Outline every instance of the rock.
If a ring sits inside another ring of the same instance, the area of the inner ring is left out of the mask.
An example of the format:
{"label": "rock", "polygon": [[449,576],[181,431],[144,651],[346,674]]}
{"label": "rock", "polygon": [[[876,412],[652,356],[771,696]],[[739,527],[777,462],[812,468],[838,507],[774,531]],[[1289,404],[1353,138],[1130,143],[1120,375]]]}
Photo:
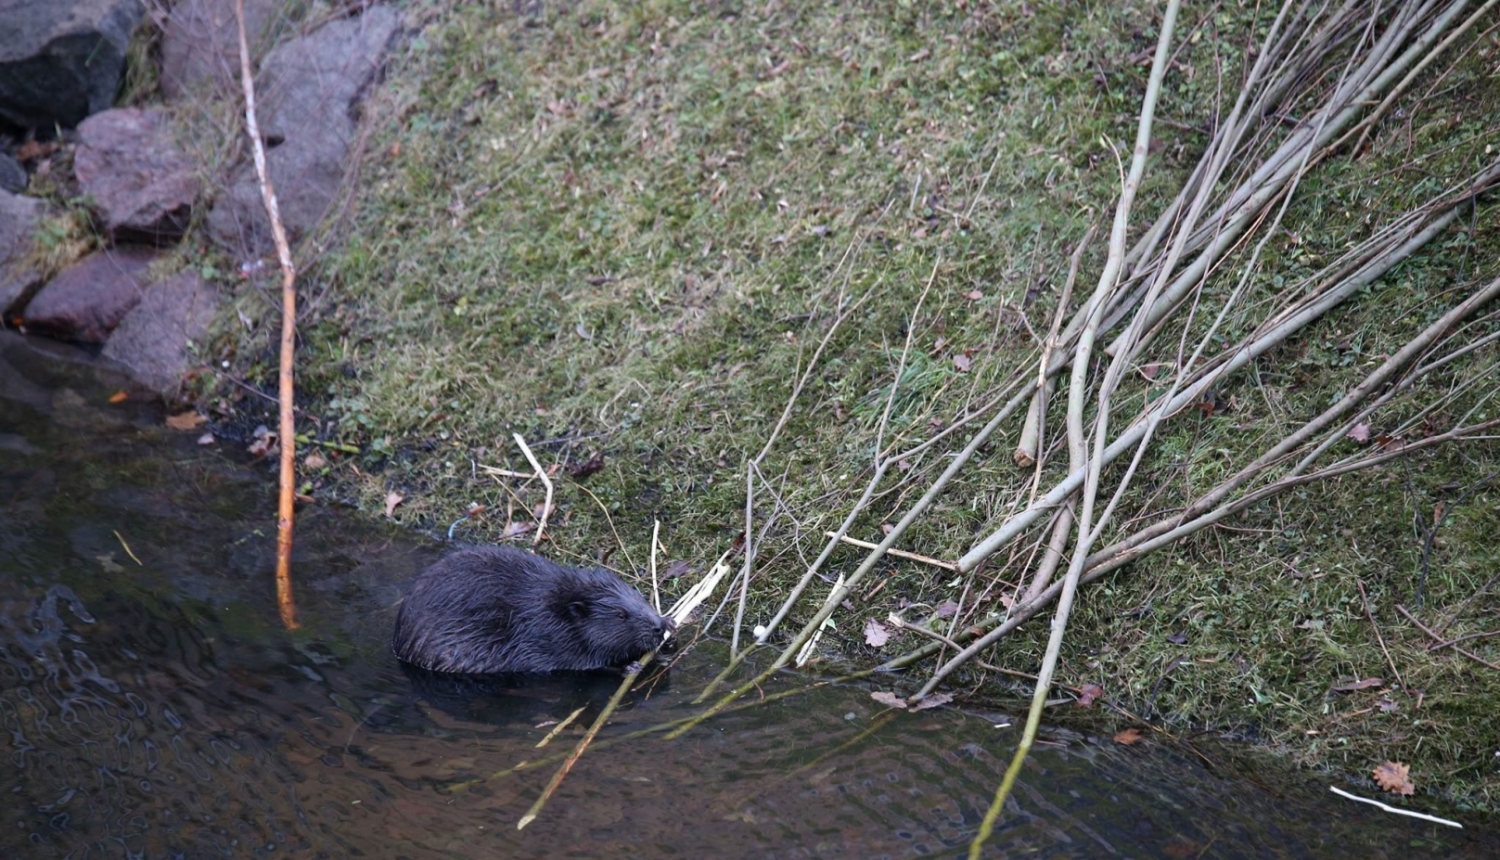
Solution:
{"label": "rock", "polygon": [[0,191],[0,313],[8,317],[19,310],[40,282],[40,275],[34,268],[26,264],[25,259],[31,248],[38,222],[45,211],[45,206],[42,201]]}
{"label": "rock", "polygon": [[[181,0],[172,6],[163,23],[160,77],[163,92],[170,99],[176,100],[188,95],[239,97],[240,65],[234,0]],[[253,59],[262,56],[282,22],[279,16],[285,0],[245,0],[246,33]]]}
{"label": "rock", "polygon": [[91,343],[103,343],[122,318],[140,302],[149,284],[147,269],[157,256],[153,250],[137,247],[122,247],[93,254],[64,271],[44,286],[25,308],[22,318],[25,329],[63,339]]}
{"label": "rock", "polygon": [[113,102],[124,67],[125,55],[132,31],[145,13],[142,0],[0,0],[0,123],[48,134],[57,126],[71,128],[91,114],[108,108]]}
{"label": "rock", "polygon": [[[360,17],[331,22],[311,34],[280,45],[266,57],[257,81],[257,92],[262,94],[258,120],[267,146],[267,165],[278,199],[280,214],[292,242],[318,225],[342,183],[347,152],[356,130],[351,110],[374,76],[400,20],[397,13],[386,7],[372,7]],[[262,256],[274,247],[252,163],[242,164],[207,220],[212,237],[232,253]]]}
{"label": "rock", "polygon": [[90,117],[78,126],[79,142],[74,158],[74,170],[82,191],[92,197],[102,216],[105,229],[114,237],[162,243],[182,237],[201,187],[192,165],[172,141],[170,122],[161,110],[110,109]]}
{"label": "rock", "polygon": [[190,342],[201,340],[213,319],[218,306],[217,292],[194,271],[184,271],[150,288],[139,304],[122,319],[104,346],[103,355],[128,367],[136,380],[158,392],[173,393],[191,365]]}
{"label": "rock", "polygon": [[13,157],[5,153],[0,153],[0,191],[15,193],[24,192],[28,185],[28,175],[20,163]]}

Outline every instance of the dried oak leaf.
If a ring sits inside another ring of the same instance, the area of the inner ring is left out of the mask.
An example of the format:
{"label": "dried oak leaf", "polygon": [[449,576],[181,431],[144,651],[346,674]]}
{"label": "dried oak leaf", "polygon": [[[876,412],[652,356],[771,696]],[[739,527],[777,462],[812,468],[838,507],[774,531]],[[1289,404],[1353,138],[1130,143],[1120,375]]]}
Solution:
{"label": "dried oak leaf", "polygon": [[972,358],[967,352],[954,355],[952,359],[955,369],[961,372],[968,372],[972,366]]}
{"label": "dried oak leaf", "polygon": [[869,618],[864,628],[864,635],[866,644],[875,648],[879,648],[886,644],[890,636],[890,630],[876,618]]}
{"label": "dried oak leaf", "polygon": [[904,710],[908,707],[905,698],[893,692],[885,691],[875,691],[871,693],[871,698],[878,702],[887,706]]}
{"label": "dried oak leaf", "polygon": [[1142,740],[1143,734],[1141,730],[1137,728],[1131,727],[1118,732],[1113,739],[1116,743],[1124,745],[1133,745]]}
{"label": "dried oak leaf", "polygon": [[1373,771],[1373,777],[1378,786],[1385,791],[1405,796],[1411,796],[1414,792],[1414,786],[1409,777],[1409,766],[1398,762],[1388,761],[1376,767]]}
{"label": "dried oak leaf", "polygon": [[1360,444],[1365,444],[1371,439],[1371,426],[1366,422],[1360,422],[1352,427],[1346,434],[1348,438]]}

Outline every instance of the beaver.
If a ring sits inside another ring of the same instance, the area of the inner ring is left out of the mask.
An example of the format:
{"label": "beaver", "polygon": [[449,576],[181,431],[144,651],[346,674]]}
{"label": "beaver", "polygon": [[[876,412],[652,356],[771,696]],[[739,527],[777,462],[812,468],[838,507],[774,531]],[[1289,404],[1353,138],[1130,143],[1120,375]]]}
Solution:
{"label": "beaver", "polygon": [[675,631],[673,623],[651,607],[638,591],[607,570],[566,567],[525,551],[507,547],[470,547],[445,556],[418,575],[398,612],[392,643],[395,655],[405,663],[435,672],[471,674],[539,672],[620,668],[667,642]]}

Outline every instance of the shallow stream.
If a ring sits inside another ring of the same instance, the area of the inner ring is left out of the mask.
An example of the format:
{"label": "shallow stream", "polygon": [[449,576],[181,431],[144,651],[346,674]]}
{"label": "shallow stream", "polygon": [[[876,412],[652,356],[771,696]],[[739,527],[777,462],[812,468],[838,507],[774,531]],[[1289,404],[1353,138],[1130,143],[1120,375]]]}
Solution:
{"label": "shallow stream", "polygon": [[[78,351],[0,332],[0,833],[0,858],[353,857],[382,858],[884,858],[964,855],[1019,733],[1000,716],[948,709],[890,715],[858,687],[830,687],[719,717],[676,741],[621,735],[691,712],[687,704],[725,656],[717,645],[694,649],[669,677],[617,714],[532,825],[515,829],[556,766],[503,772],[570,748],[581,730],[572,726],[544,750],[535,747],[557,721],[582,705],[584,726],[616,687],[609,677],[559,678],[506,687],[409,676],[390,655],[386,640],[401,582],[441,550],[348,513],[313,506],[299,514],[294,570],[301,630],[282,630],[273,597],[274,499],[266,476],[164,427],[161,406],[137,399],[108,403],[125,382]],[[1118,745],[1054,731],[1032,756],[985,856],[1230,858],[1500,857],[1495,821],[1468,822],[1465,830],[1400,818],[1328,794],[1329,780],[1241,773],[1242,751]],[[802,682],[788,674],[774,688]]]}

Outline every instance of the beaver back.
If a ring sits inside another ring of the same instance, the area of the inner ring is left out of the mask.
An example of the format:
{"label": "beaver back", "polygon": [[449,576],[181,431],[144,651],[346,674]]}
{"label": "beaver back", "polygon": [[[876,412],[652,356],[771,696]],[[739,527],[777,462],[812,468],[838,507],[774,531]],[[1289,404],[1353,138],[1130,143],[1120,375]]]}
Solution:
{"label": "beaver back", "polygon": [[622,666],[662,644],[673,628],[670,622],[654,610],[637,591],[609,571],[562,566],[526,551],[505,547],[473,547],[449,554],[419,574],[398,611],[392,649],[400,660],[431,671],[469,674],[601,669]]}

